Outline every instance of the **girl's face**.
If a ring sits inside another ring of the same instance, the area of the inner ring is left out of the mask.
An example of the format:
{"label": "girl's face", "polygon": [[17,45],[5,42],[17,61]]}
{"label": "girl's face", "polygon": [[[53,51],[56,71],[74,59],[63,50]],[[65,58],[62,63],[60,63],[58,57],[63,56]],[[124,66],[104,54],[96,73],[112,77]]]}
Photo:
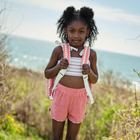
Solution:
{"label": "girl's face", "polygon": [[86,38],[87,36],[88,38],[89,33],[89,29],[88,29],[86,24],[83,22],[79,20],[75,20],[77,21],[72,21],[67,27],[65,30],[66,34],[68,37],[68,38],[70,45],[76,47],[76,48],[83,47],[83,44]]}

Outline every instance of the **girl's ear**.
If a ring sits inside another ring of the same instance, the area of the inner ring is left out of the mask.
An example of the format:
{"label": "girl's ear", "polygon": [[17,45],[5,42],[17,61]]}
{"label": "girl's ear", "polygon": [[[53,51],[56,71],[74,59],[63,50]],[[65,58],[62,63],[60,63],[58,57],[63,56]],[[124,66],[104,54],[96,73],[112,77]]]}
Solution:
{"label": "girl's ear", "polygon": [[90,29],[88,29],[87,32],[87,38],[89,35]]}
{"label": "girl's ear", "polygon": [[67,28],[65,28],[65,33],[67,36]]}

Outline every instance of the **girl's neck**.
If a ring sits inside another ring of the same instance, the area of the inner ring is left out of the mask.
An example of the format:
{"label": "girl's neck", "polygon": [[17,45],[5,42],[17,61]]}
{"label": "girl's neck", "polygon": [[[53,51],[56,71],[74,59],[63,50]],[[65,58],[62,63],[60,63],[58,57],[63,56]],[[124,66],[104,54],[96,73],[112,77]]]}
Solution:
{"label": "girl's neck", "polygon": [[79,50],[77,51],[79,51],[83,50],[84,46],[74,46],[70,44],[69,43],[70,46],[75,48]]}

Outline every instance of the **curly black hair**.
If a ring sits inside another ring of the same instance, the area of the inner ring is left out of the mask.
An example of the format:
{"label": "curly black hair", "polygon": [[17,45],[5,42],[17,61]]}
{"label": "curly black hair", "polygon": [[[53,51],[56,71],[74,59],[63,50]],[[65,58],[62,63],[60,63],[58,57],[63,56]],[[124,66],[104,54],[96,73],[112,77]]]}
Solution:
{"label": "curly black hair", "polygon": [[93,18],[94,17],[94,13],[92,9],[88,7],[83,7],[79,10],[74,10],[76,9],[72,6],[68,7],[64,11],[61,17],[60,18],[57,22],[57,33],[58,33],[60,38],[61,38],[62,43],[67,43],[69,42],[67,36],[65,32],[65,28],[73,21],[76,20],[80,20],[86,23],[86,24],[90,30],[88,37],[89,47],[91,47],[94,42],[97,38],[98,30],[95,24],[95,22]]}

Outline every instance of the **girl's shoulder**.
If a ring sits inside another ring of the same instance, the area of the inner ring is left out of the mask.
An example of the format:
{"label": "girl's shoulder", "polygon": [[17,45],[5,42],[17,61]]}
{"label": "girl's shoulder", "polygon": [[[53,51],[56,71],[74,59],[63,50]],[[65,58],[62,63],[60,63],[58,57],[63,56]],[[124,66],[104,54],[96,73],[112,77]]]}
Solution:
{"label": "girl's shoulder", "polygon": [[56,46],[53,51],[57,53],[62,53],[63,52],[62,47],[63,46]]}
{"label": "girl's shoulder", "polygon": [[90,54],[89,58],[90,60],[97,59],[97,56],[96,51],[90,48]]}
{"label": "girl's shoulder", "polygon": [[58,60],[62,58],[63,56],[63,51],[62,46],[56,46],[53,51],[52,56],[53,56],[58,58]]}

